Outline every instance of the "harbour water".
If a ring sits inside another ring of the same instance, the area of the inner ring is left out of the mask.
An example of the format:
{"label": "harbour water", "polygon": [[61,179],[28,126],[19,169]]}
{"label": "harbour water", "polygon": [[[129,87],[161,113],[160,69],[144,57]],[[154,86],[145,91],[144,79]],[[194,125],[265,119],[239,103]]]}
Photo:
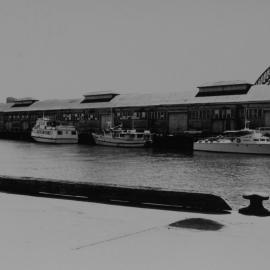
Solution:
{"label": "harbour water", "polygon": [[[254,191],[270,193],[270,156],[231,154],[207,153],[200,152],[188,153],[159,151],[154,149],[134,149],[116,148],[87,145],[55,145],[7,140],[0,140],[0,175],[25,176],[91,182],[108,183],[132,186],[146,186],[211,193],[222,196],[236,210],[248,203],[242,199],[242,194],[247,191]],[[266,201],[265,206],[270,206]]]}

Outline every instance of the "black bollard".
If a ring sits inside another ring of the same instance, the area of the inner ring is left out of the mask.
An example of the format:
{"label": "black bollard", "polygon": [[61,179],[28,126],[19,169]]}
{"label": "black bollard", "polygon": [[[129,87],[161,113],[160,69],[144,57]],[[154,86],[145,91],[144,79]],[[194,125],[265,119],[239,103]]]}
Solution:
{"label": "black bollard", "polygon": [[243,198],[246,199],[250,200],[250,205],[247,207],[246,207],[239,209],[239,213],[246,215],[263,216],[268,216],[270,215],[270,211],[265,208],[264,209],[263,202],[264,200],[268,200],[269,198],[269,196],[265,194],[261,193],[257,193],[253,192],[254,193],[247,193],[243,195]]}

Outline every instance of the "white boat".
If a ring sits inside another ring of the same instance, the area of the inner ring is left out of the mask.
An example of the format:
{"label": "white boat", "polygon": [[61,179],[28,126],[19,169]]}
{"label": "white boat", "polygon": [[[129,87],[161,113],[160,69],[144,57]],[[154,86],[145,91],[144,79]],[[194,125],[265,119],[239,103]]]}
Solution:
{"label": "white boat", "polygon": [[70,125],[57,125],[55,121],[52,121],[48,118],[44,117],[42,118],[38,118],[35,125],[32,130],[31,132],[31,136],[34,140],[38,142],[51,143],[62,144],[60,143],[69,144],[74,143],[78,143],[78,134],[75,127]]}
{"label": "white boat", "polygon": [[217,137],[213,137],[201,140],[194,143],[194,151],[202,151],[232,153],[236,153],[259,154],[270,154],[270,141],[269,137],[264,136],[259,130],[254,130],[246,128],[241,130],[235,131],[226,131],[221,135]]}
{"label": "white boat", "polygon": [[107,132],[103,131],[103,134],[92,133],[93,138],[96,144],[99,145],[107,146],[122,147],[145,147],[152,144],[152,137],[150,131],[138,132],[134,129],[130,130],[124,130],[120,128],[112,128]]}

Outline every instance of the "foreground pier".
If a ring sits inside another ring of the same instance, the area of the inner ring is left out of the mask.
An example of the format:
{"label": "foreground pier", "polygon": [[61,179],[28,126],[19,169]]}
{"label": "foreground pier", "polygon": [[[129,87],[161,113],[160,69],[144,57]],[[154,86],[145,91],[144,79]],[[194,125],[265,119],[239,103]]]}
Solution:
{"label": "foreground pier", "polygon": [[[240,270],[265,269],[269,263],[269,255],[270,238],[269,234],[270,218],[263,218],[241,215],[235,212],[229,215],[202,214],[189,212],[170,211],[101,204],[69,200],[45,198],[21,195],[0,193],[0,211],[1,219],[0,228],[0,256],[2,269],[38,270],[56,270],[63,269],[67,270],[102,269],[132,270],[165,269],[195,269],[220,270],[236,269]],[[192,226],[184,228],[170,227],[169,225],[176,222],[187,224],[194,220],[199,223],[205,220],[210,220],[223,226],[218,230],[207,230],[203,225],[195,230]]]}

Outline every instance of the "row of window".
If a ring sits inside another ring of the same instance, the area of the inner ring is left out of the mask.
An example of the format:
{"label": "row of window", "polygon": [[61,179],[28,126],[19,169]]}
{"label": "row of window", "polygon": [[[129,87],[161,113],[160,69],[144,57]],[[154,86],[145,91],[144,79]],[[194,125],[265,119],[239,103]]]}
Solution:
{"label": "row of window", "polygon": [[116,115],[120,120],[129,119],[142,119],[159,120],[163,120],[167,119],[167,113],[165,112],[156,111],[154,112],[143,112],[145,111],[139,112],[134,112],[124,111],[122,112],[117,112]]}
{"label": "row of window", "polygon": [[37,130],[36,133],[39,134],[52,135],[53,133],[53,131],[51,130]]}
{"label": "row of window", "polygon": [[200,120],[219,119],[228,119],[232,118],[232,110],[230,109],[216,109],[212,110],[207,110],[191,111],[189,114],[190,119],[195,120]]}
{"label": "row of window", "polygon": [[247,108],[249,109],[241,110],[240,115],[241,118],[245,118],[250,120],[263,119],[263,111],[262,109],[252,108]]}
{"label": "row of window", "polygon": [[100,118],[99,114],[97,113],[72,113],[66,114],[66,113],[61,116],[62,115],[58,115],[58,119],[69,121],[80,120],[99,120]]}
{"label": "row of window", "polygon": [[[66,134],[67,135],[76,135],[76,131],[67,131],[57,130],[57,134],[60,135]],[[51,135],[55,132],[52,130],[38,130],[40,129],[36,130],[36,133],[40,134]]]}
{"label": "row of window", "polygon": [[[118,112],[114,113],[115,116],[121,120],[128,119],[154,119],[159,120],[157,119],[163,120],[167,119],[167,115],[169,115],[165,112],[161,112],[157,111],[153,112],[148,112],[140,111],[136,112],[126,111],[121,111],[123,112]],[[62,113],[57,113],[53,115],[52,115],[55,120],[76,121],[83,120],[100,120],[100,114],[98,113],[66,113],[60,114]],[[29,115],[25,114],[12,114],[7,116],[8,120],[22,120],[35,119],[39,117],[42,117],[42,114],[36,114],[38,115],[33,114]],[[47,114],[46,114],[46,116],[51,116]]]}
{"label": "row of window", "polygon": [[[189,118],[192,120],[198,120],[221,119],[231,119],[233,116],[233,111],[229,108],[222,108],[224,109],[204,110],[194,110],[189,112]],[[151,112],[137,111],[139,112],[124,111],[114,113],[114,116],[120,120],[131,119],[139,119],[162,120],[168,120],[168,113],[159,111]],[[57,113],[52,117],[58,120],[72,121],[89,120],[100,120],[100,113],[92,113],[84,112],[82,113]],[[263,109],[253,108],[245,109],[239,111],[239,118],[256,119],[263,119]],[[27,114],[11,114],[7,116],[8,120],[22,120],[35,119],[43,116],[40,114],[37,115],[33,114],[29,115]]]}
{"label": "row of window", "polygon": [[[224,109],[205,110],[191,111],[189,114],[190,119],[195,120],[199,120],[218,119],[230,119],[233,117],[233,113],[231,109],[229,108],[222,108]],[[259,119],[263,119],[263,109],[259,108],[249,108],[247,109],[243,109],[239,111],[239,116],[240,118],[244,118],[252,120]]]}

